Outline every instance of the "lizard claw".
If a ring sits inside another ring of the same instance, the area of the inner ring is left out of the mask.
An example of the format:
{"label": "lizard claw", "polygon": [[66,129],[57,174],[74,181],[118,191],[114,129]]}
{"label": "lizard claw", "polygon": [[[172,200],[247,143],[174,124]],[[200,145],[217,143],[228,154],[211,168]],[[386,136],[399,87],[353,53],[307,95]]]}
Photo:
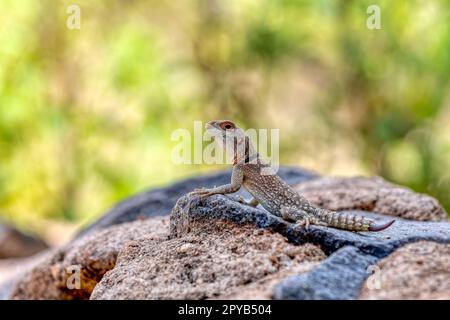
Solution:
{"label": "lizard claw", "polygon": [[305,219],[305,225],[304,226],[305,230],[308,230],[310,225],[310,220],[309,219]]}
{"label": "lizard claw", "polygon": [[298,221],[297,222],[294,226],[294,228],[300,227],[306,229],[307,231],[310,225],[310,222],[308,218],[303,218],[305,219],[302,219]]}

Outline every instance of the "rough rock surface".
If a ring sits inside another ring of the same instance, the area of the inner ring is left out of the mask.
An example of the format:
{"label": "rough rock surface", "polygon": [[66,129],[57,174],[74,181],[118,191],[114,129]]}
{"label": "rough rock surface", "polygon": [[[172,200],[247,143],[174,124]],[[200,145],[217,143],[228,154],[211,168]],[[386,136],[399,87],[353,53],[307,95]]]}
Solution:
{"label": "rough rock surface", "polygon": [[[195,225],[200,221],[231,221],[239,225],[246,225],[250,224],[257,228],[268,229],[282,234],[293,243],[301,244],[310,243],[318,245],[328,254],[333,254],[316,268],[310,272],[297,277],[289,278],[276,286],[273,294],[274,298],[287,299],[352,299],[357,298],[365,279],[371,274],[367,272],[369,266],[374,264],[378,259],[384,257],[403,245],[421,240],[428,240],[445,243],[450,243],[450,224],[445,222],[425,222],[413,221],[397,218],[395,223],[389,228],[381,232],[352,232],[318,226],[310,226],[308,230],[297,228],[281,219],[268,213],[264,209],[255,208],[232,201],[227,196],[215,195],[203,200],[187,196],[180,199],[172,212],[170,226],[170,237],[182,237],[196,229]],[[375,219],[387,219],[381,215],[364,212],[357,212]]]}
{"label": "rough rock surface", "polygon": [[[324,253],[316,246],[309,244],[298,246],[289,243],[281,235],[249,226],[238,227],[230,222],[219,222],[215,223],[198,223],[192,226],[193,232],[181,237],[158,243],[142,240],[130,243],[120,252],[116,267],[105,275],[93,292],[91,299],[203,299],[217,297],[223,294],[235,294],[244,289],[247,284],[265,281],[268,276],[275,276],[281,272],[280,277],[311,269],[316,263],[325,258]],[[266,286],[266,295],[270,296],[271,286]]]}
{"label": "rough rock surface", "polygon": [[[104,228],[109,226],[137,220],[138,219],[164,215],[169,215],[178,198],[196,188],[204,187],[208,188],[229,183],[231,178],[231,170],[227,170],[214,174],[191,178],[179,182],[167,187],[150,190],[129,198],[121,202],[104,215],[97,221],[80,232],[79,236],[96,229]],[[286,166],[280,166],[278,173],[284,180],[293,185],[311,179],[318,178],[317,174],[310,171],[299,168]],[[242,189],[239,194],[248,197],[248,193]]]}
{"label": "rough rock surface", "polygon": [[[389,219],[397,215],[396,222],[389,228],[377,233],[365,232],[357,233],[312,225],[308,230],[297,228],[259,207],[255,208],[235,202],[227,196],[217,195],[201,200],[197,197],[179,196],[197,187],[208,187],[229,182],[229,172],[188,180],[167,188],[144,193],[120,204],[66,246],[57,250],[49,250],[21,276],[7,283],[8,296],[17,299],[86,299],[213,298],[226,299],[233,298],[334,299],[410,297],[415,298],[442,298],[448,296],[448,269],[444,268],[450,240],[450,223],[443,221],[445,212],[434,199],[388,183],[382,180],[361,178],[339,179],[321,178],[302,170],[284,168],[284,172],[305,196],[318,205],[332,209],[353,210],[376,219]],[[379,292],[361,291],[372,267],[379,263],[387,277],[395,277],[396,273],[403,272],[405,277],[386,286]],[[81,288],[77,290],[66,287],[74,266],[79,266],[81,271]],[[422,276],[427,278],[420,296],[413,296],[414,282]],[[425,262],[411,263],[415,255],[422,256]],[[167,214],[175,202],[169,221]],[[404,283],[414,278],[411,287]],[[0,285],[0,295],[5,292]],[[241,190],[240,195],[249,196]],[[357,211],[364,209],[371,212]]]}
{"label": "rough rock surface", "polygon": [[379,177],[373,178],[358,177],[348,178],[326,177],[303,182],[295,186],[295,190],[303,194],[306,198],[317,206],[326,208],[330,210],[360,210],[369,211],[392,216],[421,221],[443,221],[447,220],[447,214],[437,200],[427,195],[422,194],[418,194],[407,188],[394,185]]}
{"label": "rough rock surface", "polygon": [[373,283],[379,282],[377,286],[369,286],[365,285],[360,297],[362,299],[446,299],[450,298],[450,244],[440,244],[432,242],[416,242],[405,246],[399,249],[392,254],[377,263],[379,271],[366,281]]}
{"label": "rough rock surface", "polygon": [[[83,237],[64,247],[51,253],[45,261],[21,276],[9,298],[16,299],[85,299],[89,297],[94,287],[107,271],[114,267],[118,252],[127,242],[139,239],[146,239],[151,242],[160,242],[166,237],[167,229],[167,218],[162,217],[129,223],[125,225],[114,226]],[[70,277],[79,266],[81,277],[81,289],[69,289],[67,284]]]}
{"label": "rough rock surface", "polygon": [[0,223],[0,259],[12,258],[25,257],[33,255],[39,252],[48,248],[45,242],[39,239],[32,237],[21,232],[9,226]]}
{"label": "rough rock surface", "polygon": [[46,260],[50,258],[50,254],[51,250],[45,250],[33,256],[22,258],[18,258],[4,259],[0,260],[0,300],[6,299],[10,297],[11,293],[14,289],[16,284],[23,275],[30,270],[35,267],[46,262]]}
{"label": "rough rock surface", "polygon": [[280,282],[274,289],[273,298],[278,299],[323,300],[356,299],[362,285],[368,274],[369,267],[377,261],[376,257],[362,253],[356,248],[351,246],[347,246],[334,253],[321,264],[309,273],[289,277]]}

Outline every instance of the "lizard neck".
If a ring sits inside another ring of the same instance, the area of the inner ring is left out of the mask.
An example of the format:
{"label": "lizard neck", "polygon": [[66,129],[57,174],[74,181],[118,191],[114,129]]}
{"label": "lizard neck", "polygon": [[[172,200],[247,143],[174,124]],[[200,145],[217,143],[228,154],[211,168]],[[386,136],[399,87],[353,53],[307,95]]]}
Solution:
{"label": "lizard neck", "polygon": [[247,163],[259,164],[260,162],[259,155],[254,148],[250,140],[246,135],[240,145],[237,143],[235,143],[233,162],[233,165],[240,164],[249,164]]}

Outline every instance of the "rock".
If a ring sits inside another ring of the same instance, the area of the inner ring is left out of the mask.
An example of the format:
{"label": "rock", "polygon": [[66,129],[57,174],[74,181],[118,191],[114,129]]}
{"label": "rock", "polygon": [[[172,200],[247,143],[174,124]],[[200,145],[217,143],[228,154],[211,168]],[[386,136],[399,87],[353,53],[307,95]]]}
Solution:
{"label": "rock", "polygon": [[[247,284],[232,292],[215,297],[218,299],[249,300],[258,299],[262,300],[267,299],[272,299],[272,292],[275,285],[283,279],[289,276],[302,274],[311,270],[321,262],[316,262],[302,261],[302,263],[293,265],[289,268],[281,269],[277,272],[271,275],[269,275],[257,281]],[[304,246],[297,246],[298,248],[302,248],[307,245],[306,243]]]}
{"label": "rock", "polygon": [[415,243],[409,244],[399,249],[387,257],[377,262],[378,270],[367,282],[378,285],[376,286],[369,286],[365,285],[360,297],[362,299],[446,299],[450,298],[450,244],[442,244],[431,242],[420,241]]}
{"label": "rock", "polygon": [[47,257],[50,250],[46,250],[38,253],[34,255],[29,257],[4,259],[0,260],[0,300],[7,299],[14,288],[15,284],[22,275],[41,263],[43,263]]}
{"label": "rock", "polygon": [[[175,204],[178,198],[196,188],[204,187],[208,188],[229,183],[231,178],[231,170],[227,170],[214,174],[191,178],[179,182],[164,188],[150,190],[129,198],[121,202],[95,222],[81,231],[78,237],[92,230],[97,229],[104,228],[109,226],[137,220],[138,219],[170,214],[171,210]],[[319,176],[310,171],[294,167],[283,166],[279,168],[278,174],[290,184],[296,184],[300,182],[316,178]],[[249,194],[245,190],[242,190],[238,193],[248,198]]]}
{"label": "rock", "polygon": [[51,258],[52,249],[42,251],[32,256],[23,258],[18,258],[6,259],[0,260],[0,300],[3,300],[11,298],[12,291],[14,291],[18,282],[22,279],[23,275],[42,264],[46,263],[47,260]]}
{"label": "rock", "polygon": [[[309,244],[298,246],[288,243],[284,237],[266,230],[257,230],[251,227],[239,227],[230,223],[200,224],[186,238],[168,239],[169,230],[168,217],[154,217],[146,220],[127,223],[95,231],[62,248],[48,252],[46,256],[12,283],[8,283],[8,298],[17,299],[118,299],[183,298],[217,297],[221,295],[237,295],[246,290],[258,290],[261,297],[270,297],[272,286],[286,276],[308,271],[326,256],[317,246]],[[76,269],[80,270],[80,289],[69,289],[68,280]]]}
{"label": "rock", "polygon": [[274,288],[273,295],[274,299],[327,300],[332,299],[332,300],[355,299],[366,277],[368,268],[377,261],[376,257],[362,253],[356,248],[351,246],[347,246],[334,253],[322,263],[311,271],[305,274],[288,277],[282,281]]}
{"label": "rock", "polygon": [[[397,218],[395,223],[387,229],[380,232],[353,232],[319,226],[311,226],[306,230],[302,228],[294,228],[292,224],[286,222],[280,218],[270,214],[263,209],[250,207],[234,201],[223,195],[214,195],[201,201],[196,197],[184,196],[178,201],[172,213],[170,223],[170,237],[179,237],[189,233],[192,225],[199,221],[212,221],[221,220],[233,222],[241,225],[250,224],[258,228],[263,228],[278,232],[287,237],[292,243],[301,244],[308,242],[318,245],[328,254],[348,245],[357,247],[361,252],[378,257],[384,257],[402,245],[421,240],[427,240],[441,242],[450,242],[450,224],[443,222],[423,222],[406,220]],[[358,211],[351,211],[347,213],[356,213],[378,220],[387,219],[381,215]],[[191,209],[187,211],[187,206],[190,201]]]}
{"label": "rock", "polygon": [[238,226],[232,223],[216,221],[216,223],[198,223],[191,225],[192,232],[181,237],[157,243],[146,240],[142,240],[130,243],[120,252],[116,267],[107,273],[95,288],[90,299],[204,299],[218,297],[222,295],[237,296],[252,283],[254,289],[260,282],[265,282],[264,289],[257,290],[260,297],[270,297],[271,287],[267,282],[276,283],[276,278],[280,279],[288,274],[295,274],[303,268],[303,272],[312,268],[316,263],[325,258],[324,253],[316,246],[308,244],[299,247],[289,243],[281,235],[264,230],[256,230],[252,225]]}
{"label": "rock", "polygon": [[47,244],[43,241],[37,238],[27,235],[12,227],[0,223],[0,259],[12,258],[25,257],[33,255],[39,252],[48,248]]}
{"label": "rock", "polygon": [[[175,184],[169,187],[145,192],[122,202],[95,223],[84,230],[77,236],[76,240],[67,246],[51,253],[45,262],[43,261],[20,279],[9,279],[8,286],[4,282],[0,287],[0,291],[6,296],[6,292],[12,291],[9,297],[28,299],[38,298],[43,299],[64,299],[85,298],[89,296],[93,288],[106,271],[113,267],[117,253],[122,244],[140,233],[126,237],[134,228],[125,226],[122,237],[120,230],[110,229],[111,226],[137,220],[141,220],[146,217],[165,215],[170,212],[179,195],[198,187],[209,187],[230,182],[231,171],[227,171],[216,174],[189,179]],[[79,290],[67,290],[66,281],[70,275],[65,268],[72,265],[79,265],[89,272],[82,273],[83,287]],[[308,179],[316,178],[317,175],[302,169],[282,167],[279,172],[282,176],[293,184]],[[84,247],[94,243],[102,238],[106,246],[91,245],[99,251],[97,256],[89,257],[89,249]],[[97,234],[97,230],[106,229],[105,234]],[[85,238],[91,234],[95,235],[91,238]],[[153,220],[148,222],[150,229],[152,222]]]}
{"label": "rock", "polygon": [[9,299],[11,292],[14,288],[15,284],[14,278],[10,278],[0,283],[0,300],[5,300]]}
{"label": "rock", "polygon": [[[208,187],[229,182],[229,173],[187,180],[168,188],[147,192],[122,203],[63,248],[47,250],[39,261],[0,288],[0,295],[18,299],[255,299],[343,299],[412,296],[413,287],[403,283],[412,280],[413,285],[423,274],[429,284],[417,298],[445,298],[449,294],[444,282],[450,277],[444,267],[449,262],[445,260],[450,242],[450,223],[436,220],[445,220],[441,206],[433,199],[376,179],[351,178],[342,180],[324,179],[299,170],[283,169],[306,196],[320,206],[365,215],[377,220],[392,219],[386,215],[397,216],[396,221],[391,227],[380,232],[353,232],[311,225],[308,229],[298,228],[259,207],[254,208],[232,200],[229,196],[217,195],[202,199],[186,195],[176,200],[181,193],[188,192],[197,187]],[[404,280],[383,286],[380,292],[365,291],[372,278],[364,283],[379,261],[388,278],[401,271]],[[69,289],[74,270],[80,270],[81,288]],[[416,266],[411,262],[415,255],[431,260]],[[175,201],[170,218],[166,214]],[[365,213],[360,209],[373,210]]]}
{"label": "rock", "polygon": [[[367,268],[372,265],[380,258],[384,257],[403,245],[423,240],[450,243],[450,224],[445,222],[430,222],[414,221],[397,218],[395,223],[389,228],[380,232],[353,232],[319,226],[310,226],[307,230],[293,227],[293,225],[259,208],[254,208],[234,201],[224,195],[215,195],[202,200],[197,197],[187,196],[180,198],[172,212],[170,223],[170,238],[184,237],[196,229],[196,225],[200,222],[213,224],[217,221],[228,221],[243,226],[253,225],[253,227],[271,230],[287,237],[291,243],[300,244],[311,243],[319,246],[328,254],[332,255],[313,270],[298,277],[288,279],[275,289],[273,297],[283,299],[353,299],[358,297],[362,284],[369,275]],[[350,213],[356,213],[370,217],[377,220],[386,218],[381,215],[359,211]],[[324,279],[322,282],[316,279]]]}
{"label": "rock", "polygon": [[446,221],[448,218],[446,212],[436,199],[424,194],[418,194],[407,188],[394,185],[379,177],[373,178],[356,177],[352,178],[325,177],[303,182],[295,186],[295,190],[299,192],[315,205],[332,210],[362,210],[419,221]]}
{"label": "rock", "polygon": [[[397,218],[394,224],[387,229],[380,232],[363,232],[357,233],[330,228],[320,227],[315,227],[305,233],[309,242],[321,245],[328,254],[346,245],[353,245],[365,253],[382,258],[403,245],[421,240],[426,240],[446,243],[450,241],[450,224],[443,222],[422,222],[405,220]],[[355,212],[375,219],[381,218],[380,216],[363,212]],[[291,237],[295,235],[294,232]]]}
{"label": "rock", "polygon": [[[98,231],[76,240],[65,247],[51,252],[44,261],[23,275],[15,285],[10,295],[11,299],[88,299],[95,286],[101,279],[106,272],[114,267],[119,250],[129,241],[146,239],[155,243],[163,240],[167,232],[167,217],[157,217],[144,221],[138,221],[112,227]],[[76,270],[80,270],[80,289],[68,289],[68,279]]]}

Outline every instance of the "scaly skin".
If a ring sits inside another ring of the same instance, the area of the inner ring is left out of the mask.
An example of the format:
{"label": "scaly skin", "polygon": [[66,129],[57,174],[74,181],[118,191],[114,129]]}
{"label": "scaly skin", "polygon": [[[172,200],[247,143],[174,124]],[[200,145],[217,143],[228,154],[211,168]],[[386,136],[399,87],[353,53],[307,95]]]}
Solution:
{"label": "scaly skin", "polygon": [[[232,175],[230,184],[208,189],[197,189],[189,194],[204,197],[216,194],[229,194],[238,191],[242,186],[249,191],[253,198],[248,205],[255,206],[259,203],[269,212],[286,220],[292,220],[296,222],[296,226],[307,227],[312,224],[353,231],[381,231],[390,226],[395,220],[384,223],[377,223],[370,219],[361,216],[336,212],[314,207],[308,200],[295,191],[274,172],[267,174],[271,170],[270,166],[262,162],[245,133],[231,121],[223,120],[207,122],[206,130],[225,151],[231,152],[234,160]],[[239,202],[245,202],[242,198]]]}

